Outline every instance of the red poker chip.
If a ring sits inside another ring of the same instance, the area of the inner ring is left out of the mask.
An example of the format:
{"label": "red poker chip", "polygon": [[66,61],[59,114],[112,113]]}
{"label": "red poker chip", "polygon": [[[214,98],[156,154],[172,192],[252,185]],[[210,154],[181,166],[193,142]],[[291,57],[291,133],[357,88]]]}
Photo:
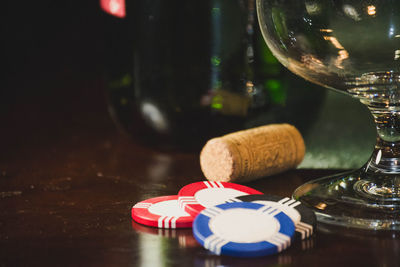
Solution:
{"label": "red poker chip", "polygon": [[182,187],[178,194],[179,197],[178,202],[180,208],[184,210],[192,216],[196,217],[203,209],[221,204],[226,202],[226,200],[234,198],[240,196],[252,194],[263,194],[263,193],[249,187],[238,184],[226,182],[203,181],[201,182],[196,182]]}
{"label": "red poker chip", "polygon": [[163,228],[191,228],[194,218],[183,210],[179,208],[178,203],[178,195],[172,195],[170,196],[165,196],[157,197],[149,199],[139,202],[132,207],[131,213],[133,220],[141,224],[154,227]]}

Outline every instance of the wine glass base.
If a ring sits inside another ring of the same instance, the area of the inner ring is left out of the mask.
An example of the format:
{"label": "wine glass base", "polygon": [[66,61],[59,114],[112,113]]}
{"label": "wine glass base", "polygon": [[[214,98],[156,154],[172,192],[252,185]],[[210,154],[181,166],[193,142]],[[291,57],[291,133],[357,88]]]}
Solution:
{"label": "wine glass base", "polygon": [[397,183],[400,177],[396,174],[371,175],[365,173],[364,169],[355,171],[339,174],[311,181],[297,188],[293,194],[293,197],[314,210],[316,214],[318,222],[326,224],[353,228],[373,230],[400,230],[400,194]]}

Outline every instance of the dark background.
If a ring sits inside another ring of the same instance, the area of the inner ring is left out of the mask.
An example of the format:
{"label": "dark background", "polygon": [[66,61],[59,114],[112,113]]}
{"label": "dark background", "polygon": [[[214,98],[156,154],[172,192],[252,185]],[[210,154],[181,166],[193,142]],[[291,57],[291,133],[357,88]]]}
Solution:
{"label": "dark background", "polygon": [[3,94],[16,96],[22,93],[29,94],[33,96],[44,93],[40,92],[29,92],[29,84],[51,80],[55,80],[56,76],[65,80],[81,75],[87,76],[98,71],[102,52],[102,13],[100,9],[98,0],[84,1],[8,1],[1,17],[3,50],[2,55],[6,60],[2,60],[6,68],[5,79],[6,90],[2,90]]}
{"label": "dark background", "polygon": [[[104,42],[105,19],[110,16],[101,10],[98,0],[74,1],[53,1],[49,0],[37,1],[8,1],[2,6],[0,18],[2,49],[0,49],[0,61],[4,67],[0,77],[0,149],[11,151],[16,147],[33,144],[40,146],[42,142],[49,139],[60,140],[71,135],[79,129],[88,135],[104,131],[117,131],[109,115],[104,90],[104,61],[106,53]],[[317,122],[305,137],[307,152],[306,157],[300,168],[358,168],[365,162],[372,151],[375,138],[375,131],[368,110],[356,100],[341,94],[328,90]],[[0,152],[0,168],[2,159],[10,156]]]}
{"label": "dark background", "polygon": [[[30,142],[38,143],[43,139],[62,137],[62,133],[68,128],[79,127],[80,120],[70,114],[78,114],[106,121],[106,125],[112,125],[107,112],[102,81],[104,47],[103,42],[103,19],[105,15],[100,8],[98,0],[75,1],[7,1],[4,5],[0,16],[2,48],[0,54],[1,61],[3,68],[0,85],[0,147],[19,146]],[[93,125],[89,124],[81,126],[89,129]],[[1,153],[5,157],[9,156]]]}

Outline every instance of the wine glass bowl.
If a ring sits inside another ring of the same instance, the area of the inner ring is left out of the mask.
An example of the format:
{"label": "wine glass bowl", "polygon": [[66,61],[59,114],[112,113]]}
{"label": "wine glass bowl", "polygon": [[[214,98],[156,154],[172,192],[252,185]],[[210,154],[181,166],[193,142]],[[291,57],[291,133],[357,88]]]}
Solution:
{"label": "wine glass bowl", "polygon": [[354,96],[369,108],[373,116],[377,130],[377,142],[370,160],[359,170],[311,181],[300,187],[294,193],[294,197],[315,210],[319,221],[324,223],[368,229],[400,230],[400,64],[400,2],[393,1],[357,0],[335,1],[300,0],[257,0],[257,10],[260,27],[266,42],[273,54],[283,65],[296,74],[314,83]]}
{"label": "wine glass bowl", "polygon": [[359,88],[363,92],[370,83],[387,82],[394,81],[399,78],[400,40],[400,21],[393,4],[370,4],[365,1],[294,1],[264,1],[258,0],[258,15],[263,35],[269,47],[282,64],[301,77],[324,86],[348,92],[355,92],[348,90]]}

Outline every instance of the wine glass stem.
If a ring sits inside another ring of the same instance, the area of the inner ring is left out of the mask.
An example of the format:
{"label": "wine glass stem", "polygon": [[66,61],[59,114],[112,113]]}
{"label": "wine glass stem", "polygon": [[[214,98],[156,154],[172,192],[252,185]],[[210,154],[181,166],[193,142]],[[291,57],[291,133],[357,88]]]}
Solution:
{"label": "wine glass stem", "polygon": [[377,139],[374,151],[370,160],[366,166],[365,172],[370,173],[387,173],[400,175],[400,108],[384,107],[378,107],[371,105],[367,105],[372,114],[376,125],[377,133]]}

